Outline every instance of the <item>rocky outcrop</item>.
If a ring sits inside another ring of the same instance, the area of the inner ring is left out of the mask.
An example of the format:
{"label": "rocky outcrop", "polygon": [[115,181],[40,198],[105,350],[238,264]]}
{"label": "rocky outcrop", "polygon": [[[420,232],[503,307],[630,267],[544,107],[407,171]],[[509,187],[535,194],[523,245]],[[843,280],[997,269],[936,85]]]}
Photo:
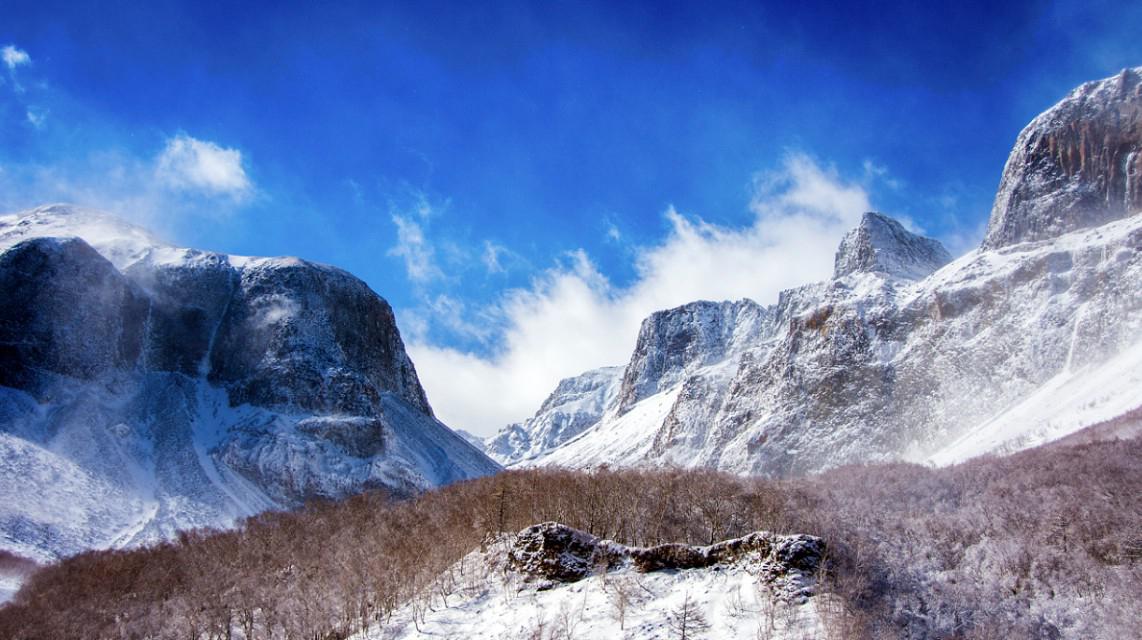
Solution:
{"label": "rocky outcrop", "polygon": [[381,393],[394,393],[426,415],[433,414],[402,343],[391,307],[358,279],[341,270],[294,259],[249,260],[239,268],[225,313],[218,322],[210,359],[209,380],[226,388],[235,403],[249,403],[269,408],[353,415],[375,415]]}
{"label": "rocky outcrop", "polygon": [[841,243],[835,258],[834,278],[840,278],[856,272],[881,273],[889,276],[911,280],[918,280],[926,277],[951,261],[951,256],[938,241],[911,233],[898,222],[880,213],[869,212],[864,214],[858,227],[846,234]]}
{"label": "rocky outcrop", "polygon": [[983,248],[995,249],[1026,241],[1050,239],[1071,231],[1095,226],[1142,211],[1142,67],[1124,70],[1117,76],[1081,85],[1053,107],[1036,118],[1021,132],[1004,169]]}
{"label": "rocky outcrop", "polygon": [[[10,504],[0,511],[0,533],[12,538],[40,526],[32,556],[46,558],[92,546],[112,546],[164,539],[182,528],[225,525],[264,509],[290,507],[314,497],[336,498],[374,487],[403,495],[498,470],[497,464],[435,419],[401,339],[391,307],[360,280],[339,269],[292,258],[245,258],[167,246],[136,228],[102,214],[56,205],[0,218],[0,431],[20,440],[4,441],[13,454],[46,461],[74,476],[65,486],[114,487],[130,512],[99,516],[77,508],[80,524],[44,520],[33,505]],[[0,455],[0,480],[28,466]]]}
{"label": "rocky outcrop", "polygon": [[576,582],[596,573],[630,566],[641,572],[698,569],[731,564],[748,558],[759,567],[762,580],[770,582],[795,576],[811,577],[815,575],[825,554],[826,546],[822,538],[806,535],[779,535],[767,532],[758,532],[706,546],[697,546],[675,543],[664,544],[651,547],[630,547],[608,540],[603,540],[577,529],[555,522],[547,522],[528,527],[518,533],[508,555],[509,566],[529,579],[552,582]]}

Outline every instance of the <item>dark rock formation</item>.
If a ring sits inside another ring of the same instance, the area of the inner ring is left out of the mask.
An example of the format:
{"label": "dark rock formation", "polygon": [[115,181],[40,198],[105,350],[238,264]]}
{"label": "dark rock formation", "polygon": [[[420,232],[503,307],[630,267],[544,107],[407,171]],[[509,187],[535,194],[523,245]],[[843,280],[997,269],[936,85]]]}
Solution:
{"label": "dark rock formation", "polygon": [[210,357],[210,381],[226,387],[235,403],[247,402],[263,407],[358,415],[374,415],[381,392],[393,392],[429,416],[433,414],[405,351],[390,306],[358,279],[339,269],[293,259],[256,261],[242,268],[223,316],[219,320],[214,348]]}
{"label": "dark rock formation", "polygon": [[147,314],[147,303],[140,291],[95,250],[78,238],[37,238],[22,242],[0,255],[0,385],[24,389],[37,396],[45,373],[91,381],[115,369],[129,369],[135,366],[141,349],[143,322]]}
{"label": "dark rock formation", "polygon": [[760,531],[707,546],[695,546],[671,543],[648,547],[628,547],[555,522],[545,522],[520,531],[509,553],[509,565],[516,571],[531,579],[558,582],[575,582],[600,571],[629,565],[642,572],[669,570],[697,569],[733,563],[751,555],[765,575],[774,579],[794,573],[813,575],[826,553],[823,539],[802,534],[785,536]]}
{"label": "dark rock formation", "polygon": [[1053,107],[1036,118],[1021,132],[1003,173],[983,247],[993,249],[1025,241],[1048,239],[1075,230],[1094,226],[1142,211],[1142,72],[1141,68],[1125,69],[1117,76],[1081,85]]}

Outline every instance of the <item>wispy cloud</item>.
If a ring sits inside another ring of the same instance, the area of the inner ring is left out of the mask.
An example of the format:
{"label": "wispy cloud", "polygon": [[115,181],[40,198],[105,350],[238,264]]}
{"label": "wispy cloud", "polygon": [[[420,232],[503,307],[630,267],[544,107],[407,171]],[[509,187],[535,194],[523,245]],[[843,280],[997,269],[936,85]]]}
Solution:
{"label": "wispy cloud", "polygon": [[605,237],[609,242],[619,242],[622,238],[622,233],[616,224],[612,222],[608,222],[606,226]]}
{"label": "wispy cloud", "polygon": [[[0,167],[0,211],[15,211],[50,202],[69,202],[106,211],[148,227],[160,235],[168,233],[189,219],[210,219],[229,214],[251,203],[255,188],[241,165],[241,153],[197,140],[208,152],[195,158],[193,151],[180,150],[168,140],[156,153],[140,155],[124,148],[110,148],[60,156],[53,163],[10,162]],[[31,126],[37,126],[36,118],[44,115],[29,109],[28,116]],[[212,154],[215,149],[222,151],[222,155]]]}
{"label": "wispy cloud", "polygon": [[196,139],[183,132],[169,139],[156,161],[155,173],[160,182],[169,188],[180,191],[192,191],[214,196],[225,196],[240,200],[246,199],[252,193],[252,184],[245,171],[241,152],[233,148],[224,148],[215,143]]}
{"label": "wispy cloud", "polygon": [[490,358],[429,343],[422,339],[410,339],[410,351],[439,416],[449,425],[483,434],[530,415],[560,379],[599,366],[625,363],[633,347],[641,320],[651,312],[699,299],[734,299],[748,297],[767,304],[774,301],[779,290],[828,277],[838,241],[872,206],[861,180],[843,178],[836,170],[797,153],[786,158],[779,170],[757,175],[750,207],[755,215],[751,225],[739,228],[722,227],[670,208],[665,213],[671,229],[661,242],[635,250],[636,280],[628,287],[616,288],[583,250],[570,252],[525,288],[508,292],[488,316],[500,320],[500,349]]}
{"label": "wispy cloud", "polygon": [[506,269],[502,264],[500,258],[506,251],[505,247],[485,239],[483,252],[481,256],[481,260],[488,274],[493,274],[505,273]]}
{"label": "wispy cloud", "polygon": [[[402,259],[409,279],[415,284],[422,285],[442,276],[442,272],[436,263],[434,249],[427,239],[421,224],[410,215],[394,213],[391,218],[397,229],[397,244],[389,250],[388,254]],[[427,217],[428,213],[421,213],[421,209],[416,209],[421,218]]]}
{"label": "wispy cloud", "polygon": [[31,64],[31,58],[27,52],[18,48],[14,45],[8,45],[0,49],[0,57],[9,70],[14,70],[18,67]]}
{"label": "wispy cloud", "polygon": [[18,48],[14,45],[9,44],[0,49],[0,58],[8,70],[8,74],[13,89],[17,95],[24,94],[25,90],[17,77],[16,68],[30,65],[32,61],[30,55],[25,51]]}

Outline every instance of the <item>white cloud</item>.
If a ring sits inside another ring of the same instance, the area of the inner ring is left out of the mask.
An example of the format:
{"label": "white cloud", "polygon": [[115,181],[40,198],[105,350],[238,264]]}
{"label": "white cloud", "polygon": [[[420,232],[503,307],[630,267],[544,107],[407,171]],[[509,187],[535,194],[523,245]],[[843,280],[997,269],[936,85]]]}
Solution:
{"label": "white cloud", "polygon": [[[399,214],[393,214],[392,219],[397,228],[398,238],[398,244],[389,250],[388,255],[402,257],[409,279],[418,284],[423,284],[443,275],[435,262],[434,250],[427,240],[420,224],[410,217]],[[419,215],[423,218],[427,215],[418,211]]]}
{"label": "white cloud", "polygon": [[167,140],[166,145],[156,161],[156,175],[161,183],[173,190],[199,192],[215,196],[228,196],[238,201],[248,197],[252,190],[252,185],[243,167],[242,154],[236,149],[222,147],[212,142],[199,140],[183,133]]}
{"label": "white cloud", "polygon": [[25,51],[20,49],[13,45],[8,45],[0,49],[0,57],[9,70],[14,70],[18,67],[28,65],[32,62],[29,54]]}
{"label": "white cloud", "polygon": [[527,289],[511,291],[499,304],[495,314],[505,323],[501,348],[493,357],[483,357],[413,339],[409,349],[438,416],[450,426],[488,435],[507,423],[528,417],[560,379],[598,366],[625,364],[634,345],[641,320],[651,312],[700,299],[734,299],[748,297],[765,304],[773,303],[781,290],[830,276],[834,253],[842,234],[858,223],[862,212],[872,209],[866,189],[803,155],[789,155],[780,171],[757,175],[751,208],[755,215],[751,226],[728,229],[670,209],[665,213],[672,229],[661,243],[637,250],[635,283],[625,288],[615,288],[582,250],[568,254],[562,263],[541,274]]}

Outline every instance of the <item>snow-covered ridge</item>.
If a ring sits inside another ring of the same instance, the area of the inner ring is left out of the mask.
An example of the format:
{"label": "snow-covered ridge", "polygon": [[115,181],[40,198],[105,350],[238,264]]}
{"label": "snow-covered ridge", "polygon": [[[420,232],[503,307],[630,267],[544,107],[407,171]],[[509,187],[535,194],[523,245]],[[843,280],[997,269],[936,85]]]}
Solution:
{"label": "snow-covered ridge", "polygon": [[[575,439],[525,464],[569,466],[667,464],[773,475],[801,474],[849,462],[928,458],[950,462],[999,447],[1012,449],[1041,443],[1132,408],[1134,381],[1142,379],[1142,362],[1131,356],[1142,344],[1142,300],[1136,295],[1142,276],[1142,215],[1067,235],[1053,241],[1016,245],[1000,251],[973,252],[919,282],[907,283],[873,273],[856,274],[787,292],[766,314],[773,318],[766,331],[722,361],[685,370],[678,382],[639,402],[622,415],[613,404],[600,422]],[[1053,399],[1050,403],[999,418],[1037,397]]]}
{"label": "snow-covered ridge", "polygon": [[[0,486],[21,489],[0,507],[0,544],[20,554],[43,560],[93,547],[132,545],[167,538],[184,527],[227,526],[235,519],[267,509],[288,507],[314,496],[338,497],[372,487],[407,493],[496,471],[499,466],[434,418],[387,303],[346,271],[293,258],[244,258],[167,246],[140,229],[98,212],[54,205],[0,218],[0,433],[6,454],[0,462]],[[27,473],[29,468],[53,470],[51,477]]]}
{"label": "snow-covered ridge", "polygon": [[574,438],[600,420],[605,410],[616,399],[622,379],[623,367],[603,367],[560,382],[533,417],[522,423],[509,425],[483,443],[489,456],[502,464],[518,463],[557,447]]}

